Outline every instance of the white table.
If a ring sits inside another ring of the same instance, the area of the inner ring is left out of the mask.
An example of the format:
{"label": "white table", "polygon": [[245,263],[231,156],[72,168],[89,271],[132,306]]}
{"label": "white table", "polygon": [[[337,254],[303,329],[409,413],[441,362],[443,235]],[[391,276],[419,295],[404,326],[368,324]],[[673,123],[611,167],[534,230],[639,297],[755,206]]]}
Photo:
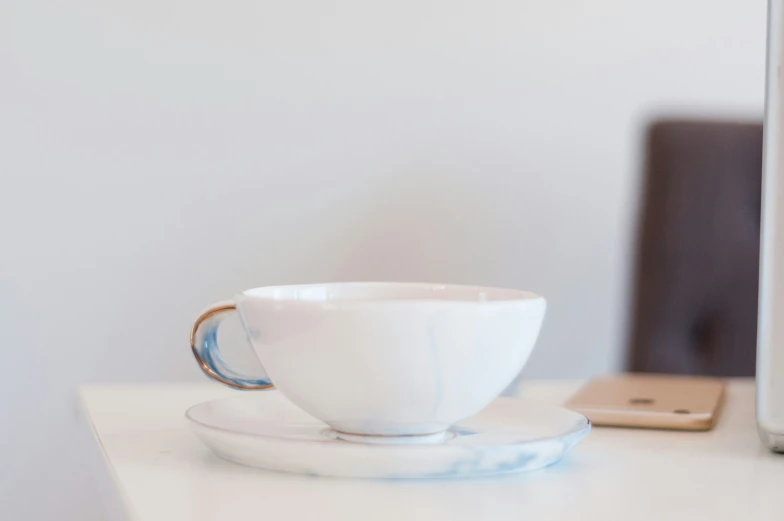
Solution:
{"label": "white table", "polygon": [[[217,458],[191,434],[183,414],[189,405],[238,392],[210,383],[187,385],[90,386],[80,389],[82,411],[94,434],[97,469],[110,511],[116,518],[142,521],[261,520],[375,521],[460,520],[615,520],[650,521],[707,520],[781,521],[784,517],[784,457],[767,452],[757,439],[754,418],[753,381],[741,380],[730,382],[727,405],[715,431],[703,433],[594,428],[589,437],[560,463],[547,469],[519,475],[456,481],[395,481],[322,478],[275,473],[233,464]],[[580,385],[576,382],[531,382],[523,385],[518,395],[560,404]]]}

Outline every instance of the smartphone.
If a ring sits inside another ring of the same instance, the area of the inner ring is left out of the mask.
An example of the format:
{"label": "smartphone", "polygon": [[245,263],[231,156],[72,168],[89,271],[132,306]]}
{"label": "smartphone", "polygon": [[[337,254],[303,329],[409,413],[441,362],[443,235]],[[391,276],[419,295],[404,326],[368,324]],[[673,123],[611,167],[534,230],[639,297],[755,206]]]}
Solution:
{"label": "smartphone", "polygon": [[603,426],[688,430],[711,430],[716,423],[724,400],[725,385],[722,380],[713,378],[644,374],[624,374],[593,379],[567,401],[566,407],[585,415],[594,425]]}

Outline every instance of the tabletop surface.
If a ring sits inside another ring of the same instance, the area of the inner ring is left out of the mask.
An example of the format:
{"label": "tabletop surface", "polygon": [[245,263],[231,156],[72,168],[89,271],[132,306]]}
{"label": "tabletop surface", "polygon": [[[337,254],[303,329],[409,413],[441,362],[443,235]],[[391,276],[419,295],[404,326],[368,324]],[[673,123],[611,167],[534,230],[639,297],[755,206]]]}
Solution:
{"label": "tabletop surface", "polygon": [[[784,510],[780,496],[784,482],[784,457],[770,453],[758,441],[754,417],[754,385],[752,380],[730,381],[725,409],[716,428],[709,433],[597,428],[563,460],[550,468],[517,475],[465,480],[363,480],[289,475],[236,465],[214,456],[190,431],[183,411],[196,403],[237,393],[213,383],[118,386],[86,386],[80,389],[81,411],[93,435],[95,469],[111,514],[118,519],[146,521],[189,521],[266,519],[285,520],[451,520],[652,520],[781,520]],[[516,395],[560,405],[581,385],[577,382],[524,382]]]}

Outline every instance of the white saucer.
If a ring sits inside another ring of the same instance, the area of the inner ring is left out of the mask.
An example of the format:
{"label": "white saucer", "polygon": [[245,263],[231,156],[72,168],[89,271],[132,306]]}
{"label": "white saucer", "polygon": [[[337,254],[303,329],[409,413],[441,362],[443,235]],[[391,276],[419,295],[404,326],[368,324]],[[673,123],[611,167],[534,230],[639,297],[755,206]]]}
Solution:
{"label": "white saucer", "polygon": [[590,422],[580,414],[558,407],[510,398],[499,398],[479,414],[454,426],[443,441],[424,445],[372,445],[339,440],[327,425],[302,411],[274,390],[210,401],[191,407],[186,414],[196,435],[217,455],[230,461],[271,470],[312,475],[372,478],[458,478],[513,473],[541,468],[557,462],[590,431]]}

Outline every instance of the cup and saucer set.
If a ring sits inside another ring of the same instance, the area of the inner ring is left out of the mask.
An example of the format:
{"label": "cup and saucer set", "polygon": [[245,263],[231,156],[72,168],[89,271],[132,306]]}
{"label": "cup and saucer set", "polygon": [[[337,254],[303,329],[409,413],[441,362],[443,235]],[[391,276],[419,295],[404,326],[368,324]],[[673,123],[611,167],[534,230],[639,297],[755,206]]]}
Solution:
{"label": "cup and saucer set", "polygon": [[[230,461],[276,471],[322,476],[366,478],[463,478],[512,473],[542,468],[558,461],[590,431],[590,422],[583,415],[555,406],[499,396],[521,371],[535,344],[545,312],[545,299],[533,293],[509,289],[417,283],[333,283],[325,284],[267,287],[246,290],[230,300],[212,305],[195,322],[191,336],[192,352],[203,371],[215,380],[239,390],[256,391],[194,405],[185,413],[194,432],[215,454]],[[258,377],[242,375],[228,367],[218,350],[217,331],[221,320],[237,312],[250,343],[266,374]]]}

